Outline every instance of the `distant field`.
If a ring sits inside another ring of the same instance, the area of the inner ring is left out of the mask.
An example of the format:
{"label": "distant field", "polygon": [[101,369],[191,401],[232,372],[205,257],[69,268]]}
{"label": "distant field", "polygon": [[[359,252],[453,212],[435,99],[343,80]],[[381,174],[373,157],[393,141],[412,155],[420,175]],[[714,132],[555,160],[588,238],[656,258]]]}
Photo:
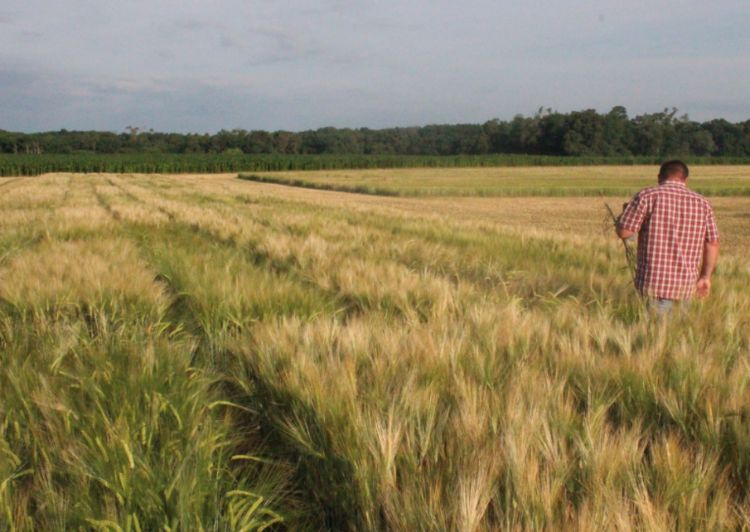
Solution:
{"label": "distant field", "polygon": [[[651,156],[630,157],[626,156],[605,157],[599,156],[555,156],[511,154],[465,155],[380,155],[358,154],[261,154],[197,153],[132,153],[98,154],[82,152],[67,154],[14,154],[0,153],[0,176],[33,176],[54,172],[96,173],[101,172],[130,173],[158,173],[175,174],[194,173],[314,171],[319,170],[393,168],[445,168],[488,167],[569,166],[659,164],[660,158]],[[750,164],[750,157],[692,157],[687,161],[691,164],[716,165],[735,165]]]}
{"label": "distant field", "polygon": [[[566,166],[565,167],[437,168],[358,170],[349,170],[306,172],[283,172],[240,174],[244,179],[309,188],[390,196],[565,196],[628,196],[644,186],[655,184],[658,166]],[[689,183],[696,190],[709,196],[750,196],[750,166],[693,166]]]}
{"label": "distant field", "polygon": [[239,180],[236,175],[54,174],[0,181],[0,530],[732,530],[750,528],[750,297],[750,197],[714,198],[724,248],[712,295],[666,322],[654,322],[634,293],[619,243],[606,223],[601,198],[384,197],[316,190]]}

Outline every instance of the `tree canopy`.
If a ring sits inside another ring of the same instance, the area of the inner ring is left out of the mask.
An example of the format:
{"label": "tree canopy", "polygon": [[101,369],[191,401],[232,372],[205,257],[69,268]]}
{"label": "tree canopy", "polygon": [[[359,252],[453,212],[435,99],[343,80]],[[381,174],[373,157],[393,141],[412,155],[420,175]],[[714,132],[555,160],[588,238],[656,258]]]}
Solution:
{"label": "tree canopy", "polygon": [[562,113],[542,108],[531,116],[516,115],[512,120],[493,119],[481,124],[434,125],[380,129],[323,128],[299,132],[246,130],[242,129],[222,130],[215,134],[194,134],[162,133],[129,126],[121,133],[101,131],[68,131],[21,133],[0,130],[0,153],[41,154],[92,153],[113,154],[144,153],[311,154],[411,155],[512,154],[595,156],[750,156],[750,120],[734,124],[721,118],[702,122],[691,121],[686,115],[679,116],[675,108],[630,118],[624,106],[617,106],[604,114],[592,109]]}

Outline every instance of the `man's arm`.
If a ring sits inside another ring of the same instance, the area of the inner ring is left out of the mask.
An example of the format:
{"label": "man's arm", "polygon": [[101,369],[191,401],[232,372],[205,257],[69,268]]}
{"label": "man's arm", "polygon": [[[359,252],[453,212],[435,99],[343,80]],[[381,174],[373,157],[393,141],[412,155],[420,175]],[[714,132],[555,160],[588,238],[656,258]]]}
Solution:
{"label": "man's arm", "polygon": [[698,297],[706,297],[710,294],[711,286],[711,277],[716,265],[719,253],[719,240],[704,243],[703,263],[700,275],[696,285],[696,290]]}
{"label": "man's arm", "polygon": [[711,277],[716,265],[719,253],[719,233],[718,228],[713,210],[709,205],[706,215],[706,234],[704,246],[703,261],[700,276],[696,284],[696,290],[698,297],[706,297],[710,294],[711,288]]}
{"label": "man's arm", "polygon": [[635,195],[633,199],[624,205],[622,214],[618,218],[616,226],[616,234],[625,241],[638,233],[646,216],[647,208],[642,199],[640,193]]}

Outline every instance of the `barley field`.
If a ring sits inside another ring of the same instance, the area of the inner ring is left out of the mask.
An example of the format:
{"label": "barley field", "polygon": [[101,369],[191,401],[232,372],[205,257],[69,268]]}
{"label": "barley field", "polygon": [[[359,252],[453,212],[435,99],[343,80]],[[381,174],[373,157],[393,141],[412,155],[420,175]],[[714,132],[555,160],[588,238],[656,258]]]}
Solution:
{"label": "barley field", "polygon": [[[724,245],[712,296],[663,321],[653,320],[633,293],[620,242],[612,236],[601,198],[380,197],[239,180],[236,175],[49,174],[39,177],[0,180],[0,530],[486,530],[509,529],[644,530],[750,528],[750,217],[750,197],[713,198]],[[625,197],[607,199],[616,207]]]}
{"label": "barley field", "polygon": [[[295,171],[248,173],[240,175],[244,179],[259,182],[284,184],[307,188],[390,196],[420,197],[429,196],[487,196],[491,197],[568,196],[630,196],[641,188],[655,184],[659,166],[634,165],[630,166],[600,166],[591,165],[550,167],[532,166],[523,167],[467,168],[421,168],[393,169],[331,170],[308,172]],[[710,196],[750,196],[750,173],[747,166],[692,165],[689,182],[693,189]]]}

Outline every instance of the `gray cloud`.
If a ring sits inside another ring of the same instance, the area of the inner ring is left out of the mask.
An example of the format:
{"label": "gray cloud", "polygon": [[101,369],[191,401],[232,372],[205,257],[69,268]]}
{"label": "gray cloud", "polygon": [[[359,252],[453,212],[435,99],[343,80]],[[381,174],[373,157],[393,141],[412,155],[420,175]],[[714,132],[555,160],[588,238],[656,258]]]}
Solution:
{"label": "gray cloud", "polygon": [[2,111],[0,129],[19,129],[28,131],[32,130],[57,128],[66,119],[62,110],[68,109],[75,104],[76,95],[67,91],[64,87],[62,80],[54,76],[32,71],[22,68],[0,65],[0,107]]}
{"label": "gray cloud", "polygon": [[[318,105],[337,109],[331,119],[343,122],[351,119],[356,124],[368,120],[359,108],[345,103],[357,95],[355,90],[345,87],[333,88],[324,94],[307,95],[304,90],[285,90],[278,93],[265,87],[217,82],[197,82],[186,79],[145,79],[125,78],[103,81],[90,78],[78,78],[59,72],[30,70],[20,66],[0,66],[0,109],[4,110],[0,129],[31,131],[60,129],[97,129],[119,131],[128,125],[164,130],[205,132],[236,128],[257,129],[294,129],[300,121],[316,128]],[[379,125],[386,126],[393,122],[379,121]]]}
{"label": "gray cloud", "polygon": [[177,22],[174,26],[177,30],[191,34],[191,39],[204,39],[204,42],[217,42],[221,52],[227,50],[231,53],[239,54],[243,57],[242,64],[246,66],[257,66],[306,59],[320,53],[320,49],[315,44],[312,39],[285,27],[268,25],[267,26],[253,25],[238,27],[229,23],[206,20],[187,19]]}
{"label": "gray cloud", "polygon": [[180,21],[175,24],[176,27],[182,29],[191,31],[204,29],[213,25],[212,23],[207,23],[203,21],[196,19],[189,19]]}
{"label": "gray cloud", "polygon": [[633,114],[656,111],[673,104],[697,119],[719,116],[734,120],[750,119],[750,103],[744,103],[750,84],[749,32],[750,12],[744,1],[726,0],[719,6],[695,0],[664,0],[657,10],[649,0],[583,0],[573,3],[562,0],[531,0],[524,2],[469,0],[460,4],[446,0],[397,1],[292,0],[288,2],[221,0],[214,3],[135,0],[124,3],[97,3],[75,0],[62,4],[41,0],[7,0],[0,22],[10,29],[0,32],[0,128],[27,130],[67,128],[119,129],[130,124],[162,130],[213,131],[222,128],[304,129],[329,125],[377,127],[508,118],[519,112],[529,113],[544,105],[564,111],[593,107],[603,111],[621,103]]}

